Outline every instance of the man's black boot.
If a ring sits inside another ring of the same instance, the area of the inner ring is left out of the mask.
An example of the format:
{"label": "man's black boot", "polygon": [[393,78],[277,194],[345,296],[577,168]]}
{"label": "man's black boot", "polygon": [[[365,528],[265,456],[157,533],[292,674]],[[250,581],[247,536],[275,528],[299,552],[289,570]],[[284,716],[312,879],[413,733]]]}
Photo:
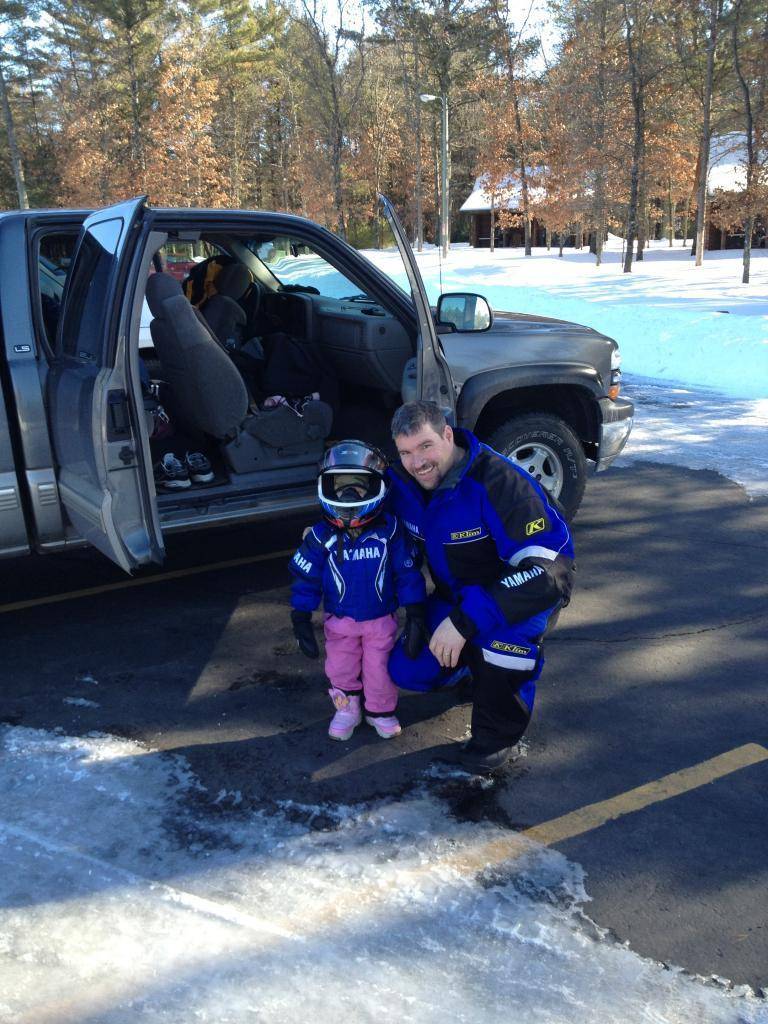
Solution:
{"label": "man's black boot", "polygon": [[456,762],[469,771],[479,774],[489,774],[500,770],[520,756],[520,749],[519,744],[490,749],[480,746],[472,738],[456,752]]}

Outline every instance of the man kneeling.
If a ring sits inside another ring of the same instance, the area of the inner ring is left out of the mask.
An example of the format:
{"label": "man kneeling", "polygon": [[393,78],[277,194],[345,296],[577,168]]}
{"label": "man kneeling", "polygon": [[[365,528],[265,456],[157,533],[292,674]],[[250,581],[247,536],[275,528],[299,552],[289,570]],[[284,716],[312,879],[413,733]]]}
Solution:
{"label": "man kneeling", "polygon": [[[435,586],[423,623],[409,621],[406,634],[394,648],[389,661],[389,674],[400,688],[427,691],[452,683],[460,673],[472,675],[472,738],[457,757],[470,770],[486,772],[501,768],[511,757],[531,718],[537,680],[543,667],[542,640],[560,608],[569,602],[573,579],[573,544],[567,524],[540,484],[518,466],[480,442],[471,432],[449,427],[440,409],[433,403],[417,401],[404,404],[393,416],[392,433],[401,461],[389,469],[391,508],[422,548]],[[423,629],[424,644],[415,656],[413,630]]]}

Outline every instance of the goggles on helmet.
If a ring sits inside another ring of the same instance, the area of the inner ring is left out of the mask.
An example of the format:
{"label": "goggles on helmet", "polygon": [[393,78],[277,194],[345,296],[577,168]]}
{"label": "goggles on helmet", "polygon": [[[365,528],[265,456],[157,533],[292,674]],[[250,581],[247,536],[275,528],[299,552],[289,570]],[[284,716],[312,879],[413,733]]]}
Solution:
{"label": "goggles on helmet", "polygon": [[318,498],[328,521],[340,528],[354,528],[362,526],[373,520],[379,512],[388,490],[384,475],[387,464],[386,457],[377,449],[359,440],[344,440],[329,448],[320,464],[318,482]]}

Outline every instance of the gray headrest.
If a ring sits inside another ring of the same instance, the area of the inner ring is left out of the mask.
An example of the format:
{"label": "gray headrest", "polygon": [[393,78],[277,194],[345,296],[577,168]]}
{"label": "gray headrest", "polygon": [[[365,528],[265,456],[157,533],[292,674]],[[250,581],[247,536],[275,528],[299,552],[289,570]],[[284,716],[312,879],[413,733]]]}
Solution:
{"label": "gray headrest", "polygon": [[168,273],[156,273],[149,275],[146,287],[146,300],[153,317],[158,318],[163,316],[162,303],[167,299],[184,294],[180,282]]}
{"label": "gray headrest", "polygon": [[217,293],[238,301],[242,297],[250,285],[252,280],[250,272],[242,263],[224,265],[215,279],[214,285]]}

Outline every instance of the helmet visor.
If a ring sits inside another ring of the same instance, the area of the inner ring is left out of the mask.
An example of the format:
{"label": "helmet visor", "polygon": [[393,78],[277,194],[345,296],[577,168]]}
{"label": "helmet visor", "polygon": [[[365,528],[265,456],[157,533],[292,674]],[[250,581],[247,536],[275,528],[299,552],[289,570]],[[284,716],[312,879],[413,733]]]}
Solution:
{"label": "helmet visor", "polygon": [[320,466],[321,473],[331,469],[338,470],[346,469],[352,472],[356,470],[365,470],[382,475],[387,467],[386,457],[377,449],[363,442],[356,440],[344,440],[332,446],[325,454]]}
{"label": "helmet visor", "polygon": [[386,491],[386,485],[379,473],[353,473],[345,471],[336,472],[327,470],[320,475],[320,489],[322,497],[336,506],[352,508],[366,503],[372,499],[383,496]]}

